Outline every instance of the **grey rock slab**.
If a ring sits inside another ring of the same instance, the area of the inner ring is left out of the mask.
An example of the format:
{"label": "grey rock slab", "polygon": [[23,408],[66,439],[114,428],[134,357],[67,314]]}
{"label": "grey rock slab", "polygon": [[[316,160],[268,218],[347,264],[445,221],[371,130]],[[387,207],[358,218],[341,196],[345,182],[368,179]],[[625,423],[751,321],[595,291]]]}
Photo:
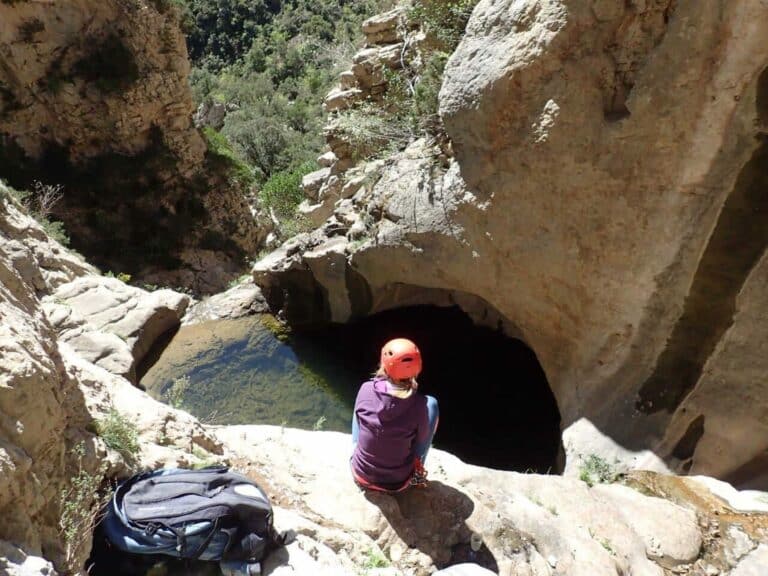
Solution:
{"label": "grey rock slab", "polygon": [[729,576],[765,576],[768,572],[768,545],[761,544],[740,561],[736,567],[730,572]]}
{"label": "grey rock slab", "polygon": [[647,497],[628,487],[617,485],[601,485],[593,487],[593,491],[612,504],[627,524],[645,543],[647,555],[664,567],[669,568],[694,561],[698,557],[702,544],[702,536],[697,523],[696,514],[691,510],[683,508],[660,498]]}

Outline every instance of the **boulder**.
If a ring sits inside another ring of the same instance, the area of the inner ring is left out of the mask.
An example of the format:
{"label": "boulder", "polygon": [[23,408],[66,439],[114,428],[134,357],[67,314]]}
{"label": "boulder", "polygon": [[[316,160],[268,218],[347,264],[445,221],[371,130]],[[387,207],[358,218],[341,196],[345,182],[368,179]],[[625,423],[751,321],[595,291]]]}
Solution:
{"label": "boulder", "polygon": [[396,42],[401,39],[400,28],[405,28],[405,10],[401,7],[397,7],[391,11],[371,17],[363,22],[362,26],[362,30],[366,37],[367,44],[386,44]]}
{"label": "boulder", "polygon": [[212,320],[225,319],[232,319],[267,311],[267,306],[259,288],[250,282],[243,282],[224,292],[196,302],[188,309],[182,320],[183,326]]}
{"label": "boulder", "polygon": [[328,151],[323,154],[317,158],[317,161],[320,166],[324,168],[331,168],[338,160],[336,154],[332,151]]}
{"label": "boulder", "polygon": [[768,545],[761,544],[742,559],[733,571],[731,571],[729,576],[762,576],[765,572],[766,566],[768,566]]}
{"label": "boulder", "polygon": [[342,110],[349,108],[355,103],[359,101],[363,98],[363,93],[360,89],[354,88],[345,90],[337,89],[332,90],[326,97],[323,103],[323,107],[326,112],[330,112]]}
{"label": "boulder", "polygon": [[149,292],[127,285],[115,278],[92,275],[76,279],[59,287],[54,294],[46,299],[46,310],[52,323],[57,329],[62,341],[68,343],[81,353],[83,357],[118,375],[125,376],[136,384],[137,378],[136,369],[159,337],[178,326],[190,300],[189,296],[165,289]]}
{"label": "boulder", "polygon": [[50,562],[40,557],[27,554],[21,549],[8,542],[0,541],[0,572],[5,576],[57,576],[57,573]]}
{"label": "boulder", "polygon": [[329,167],[324,167],[319,170],[306,174],[302,179],[301,185],[304,195],[308,198],[314,200],[318,200],[318,193],[320,189],[332,172]]}

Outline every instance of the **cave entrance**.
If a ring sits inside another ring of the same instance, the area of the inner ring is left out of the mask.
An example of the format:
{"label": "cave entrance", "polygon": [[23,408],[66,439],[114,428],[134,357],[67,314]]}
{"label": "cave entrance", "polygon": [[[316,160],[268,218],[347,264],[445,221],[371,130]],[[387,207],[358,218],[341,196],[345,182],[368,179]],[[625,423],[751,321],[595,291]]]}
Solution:
{"label": "cave entrance", "polygon": [[441,423],[435,438],[435,447],[449,451],[468,463],[505,470],[548,472],[559,472],[558,457],[561,449],[560,416],[554,396],[534,352],[520,340],[509,338],[500,331],[476,325],[459,307],[415,306],[384,311],[352,324],[334,326],[304,334],[296,344],[302,349],[301,341],[308,337],[313,347],[322,347],[329,356],[336,356],[363,380],[376,369],[381,346],[392,337],[408,337],[418,344],[423,356],[425,366],[419,379],[421,392],[435,396],[440,405]]}

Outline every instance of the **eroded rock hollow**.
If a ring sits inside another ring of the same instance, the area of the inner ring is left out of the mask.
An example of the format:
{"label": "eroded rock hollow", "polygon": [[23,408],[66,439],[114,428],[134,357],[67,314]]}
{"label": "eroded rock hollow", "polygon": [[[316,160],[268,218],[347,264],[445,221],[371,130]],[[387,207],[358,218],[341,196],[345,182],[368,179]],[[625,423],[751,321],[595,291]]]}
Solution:
{"label": "eroded rock hollow", "polygon": [[439,402],[441,418],[445,423],[436,435],[435,446],[453,453],[468,463],[499,469],[548,473],[561,471],[560,415],[554,398],[534,353],[520,340],[510,338],[495,327],[479,326],[457,306],[422,306],[389,309],[353,323],[334,326],[303,334],[309,346],[343,364],[349,373],[360,375],[359,381],[349,382],[353,398],[360,383],[376,370],[381,346],[392,337],[408,337],[418,344],[424,360],[424,368],[418,379],[420,392],[435,396]]}
{"label": "eroded rock hollow", "polygon": [[[578,423],[564,448],[573,456],[590,451],[597,436],[616,449],[617,458],[650,450],[673,469],[766,484],[758,465],[768,448],[766,420],[766,271],[765,151],[768,44],[768,6],[764,2],[711,0],[668,2],[482,0],[476,7],[461,43],[448,62],[440,95],[440,113],[452,145],[450,152],[422,139],[391,158],[337,178],[337,186],[355,195],[338,200],[320,230],[293,241],[253,270],[268,299],[295,322],[344,322],[396,306],[439,303],[444,293],[468,294],[495,310],[502,328],[534,349],[554,394],[566,429]],[[459,300],[455,301],[475,320],[484,316]]]}

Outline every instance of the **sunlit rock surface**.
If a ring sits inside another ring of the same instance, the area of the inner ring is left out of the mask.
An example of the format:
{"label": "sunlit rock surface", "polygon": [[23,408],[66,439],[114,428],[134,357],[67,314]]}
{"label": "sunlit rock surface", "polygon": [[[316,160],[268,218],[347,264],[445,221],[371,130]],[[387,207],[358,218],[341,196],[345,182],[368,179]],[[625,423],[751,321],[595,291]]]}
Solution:
{"label": "sunlit rock surface", "polygon": [[[768,151],[768,4],[751,0],[662,2],[480,0],[462,41],[446,66],[439,109],[451,147],[416,142],[381,163],[350,198],[334,200],[331,214],[316,232],[296,239],[255,266],[254,277],[270,303],[297,324],[347,321],[395,306],[472,302],[469,314],[483,324],[491,317],[510,336],[523,339],[536,353],[556,397],[565,428],[583,418],[628,454],[651,450],[675,471],[717,475],[745,486],[766,487],[768,368],[765,265],[768,240]],[[346,238],[344,271],[339,271],[340,237]],[[587,445],[573,445],[572,454],[586,453]]]}

